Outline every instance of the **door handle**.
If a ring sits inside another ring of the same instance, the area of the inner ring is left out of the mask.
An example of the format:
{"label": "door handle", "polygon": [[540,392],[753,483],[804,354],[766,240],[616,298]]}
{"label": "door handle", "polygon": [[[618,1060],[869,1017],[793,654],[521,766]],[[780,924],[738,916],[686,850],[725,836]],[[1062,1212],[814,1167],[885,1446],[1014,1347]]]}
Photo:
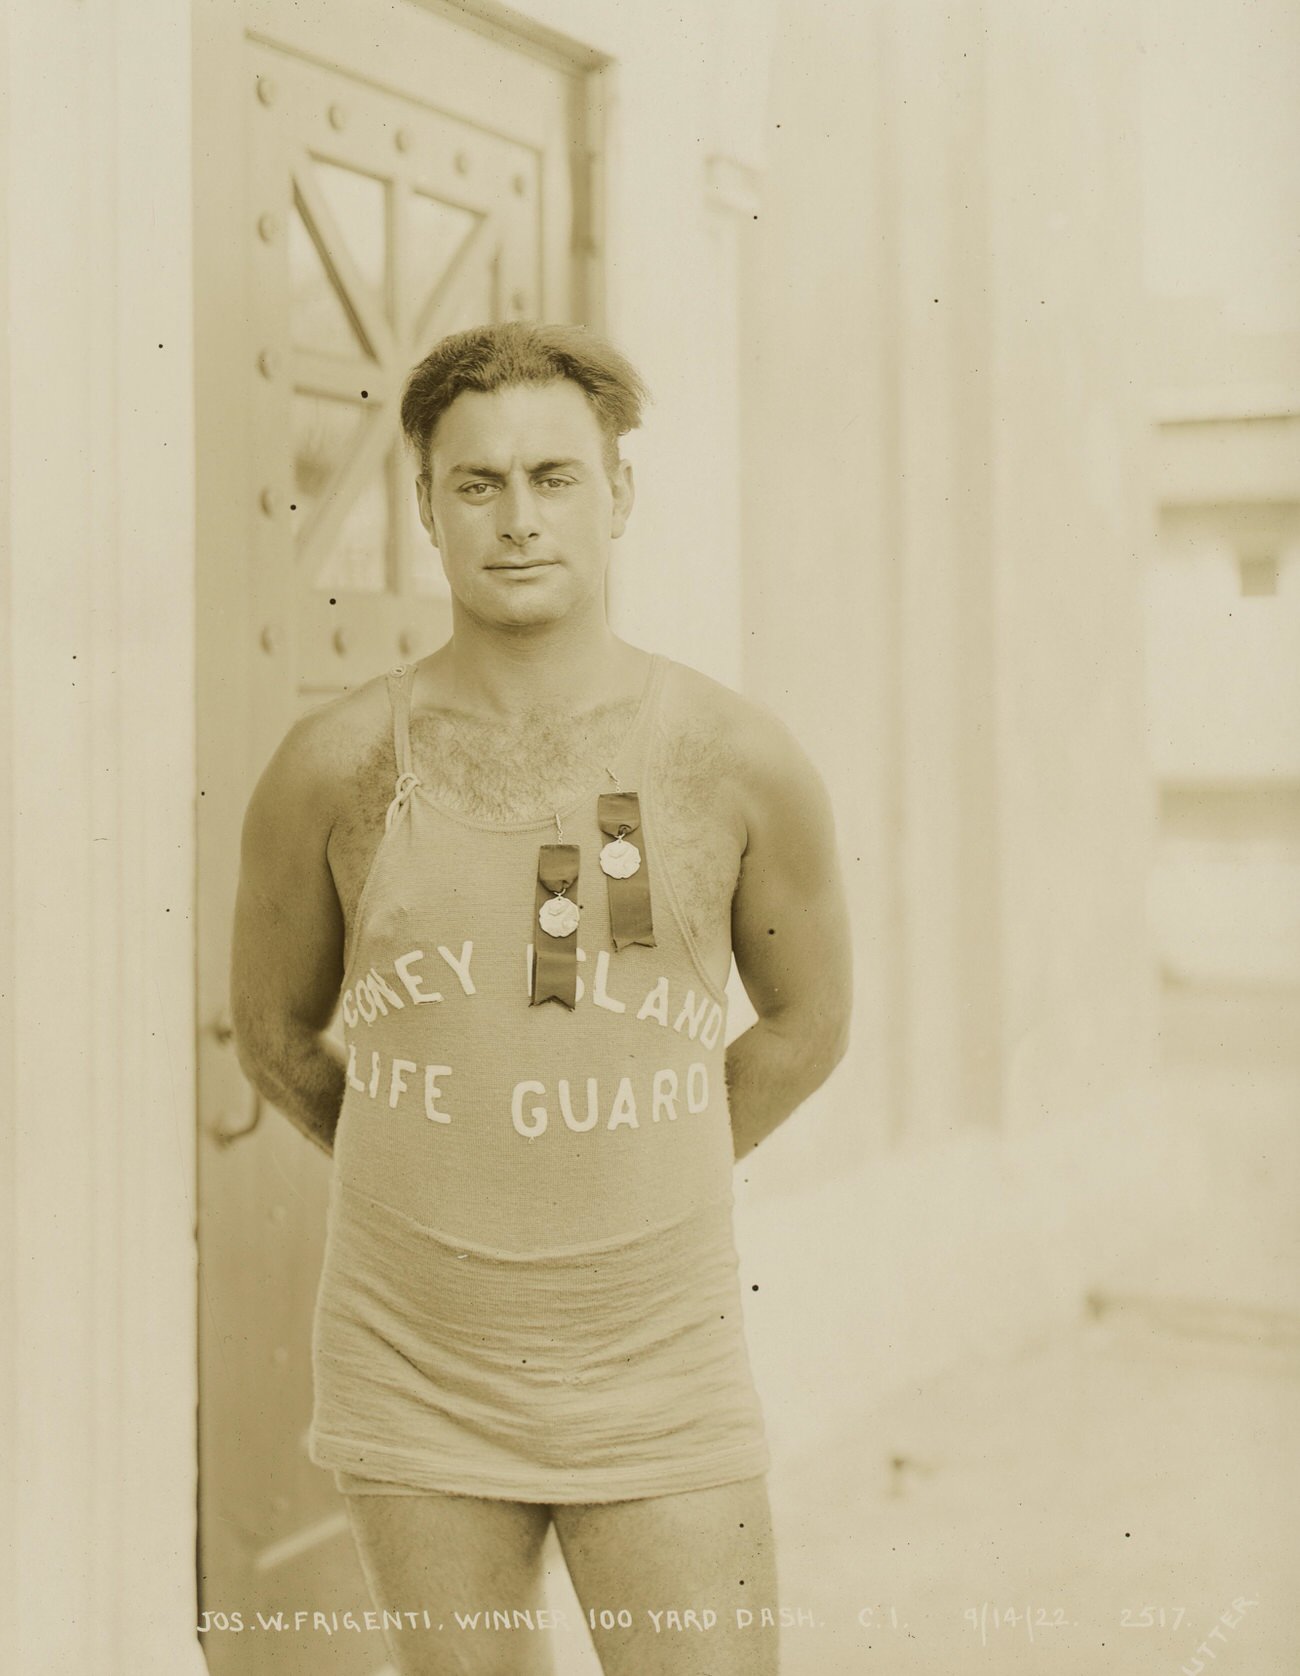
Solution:
{"label": "door handle", "polygon": [[250,1114],[246,1121],[240,1122],[237,1114],[223,1106],[212,1121],[206,1125],[207,1134],[220,1147],[227,1147],[237,1140],[251,1133],[259,1125],[264,1102],[254,1089],[251,1093]]}
{"label": "door handle", "polygon": [[[212,1119],[205,1124],[206,1133],[220,1147],[224,1147],[249,1134],[257,1127],[261,1119],[263,1104],[261,1097],[255,1089],[247,1088],[251,1098],[247,1117],[241,1119],[239,1113],[223,1102]],[[219,1047],[228,1047],[234,1040],[235,1032],[231,1008],[224,1006],[210,1025],[210,1034]]]}

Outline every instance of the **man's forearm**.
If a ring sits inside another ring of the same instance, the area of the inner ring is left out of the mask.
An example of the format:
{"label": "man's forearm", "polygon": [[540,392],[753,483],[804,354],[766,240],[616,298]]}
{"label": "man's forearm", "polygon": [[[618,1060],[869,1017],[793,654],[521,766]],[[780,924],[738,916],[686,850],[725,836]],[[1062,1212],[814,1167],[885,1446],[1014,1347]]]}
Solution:
{"label": "man's forearm", "polygon": [[345,1057],[337,1044],[323,1035],[305,1027],[287,1032],[273,1045],[259,1040],[255,1046],[241,1045],[241,1066],[258,1091],[323,1151],[332,1155],[334,1138],[345,1090]]}
{"label": "man's forearm", "polygon": [[726,1073],[735,1158],[739,1159],[752,1150],[824,1082],[844,1053],[844,1037],[829,1035],[824,1027],[784,1020],[760,1019],[731,1043],[726,1054]]}

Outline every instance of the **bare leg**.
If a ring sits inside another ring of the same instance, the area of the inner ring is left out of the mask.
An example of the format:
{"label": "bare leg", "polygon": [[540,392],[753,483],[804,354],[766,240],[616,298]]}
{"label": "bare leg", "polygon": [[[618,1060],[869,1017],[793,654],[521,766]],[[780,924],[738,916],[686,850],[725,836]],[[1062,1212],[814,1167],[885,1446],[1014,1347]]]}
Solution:
{"label": "bare leg", "polygon": [[551,1516],[545,1506],[451,1495],[365,1494],[345,1497],[361,1564],[377,1611],[428,1612],[435,1628],[385,1629],[390,1653],[401,1676],[552,1676],[548,1633],[528,1628],[459,1628],[454,1613],[537,1611],[543,1604],[541,1553]]}
{"label": "bare leg", "polygon": [[[760,1610],[777,1606],[775,1557],[766,1484],[762,1477],[716,1488],[625,1502],[553,1507],[551,1511],[569,1572],[585,1614],[596,1614],[591,1630],[606,1676],[777,1676],[777,1629],[760,1626]],[[632,1615],[631,1628],[602,1626],[599,1614],[623,1609]],[[746,1610],[754,1615],[752,1625],[742,1623]],[[710,1626],[706,1610],[717,1615]]]}

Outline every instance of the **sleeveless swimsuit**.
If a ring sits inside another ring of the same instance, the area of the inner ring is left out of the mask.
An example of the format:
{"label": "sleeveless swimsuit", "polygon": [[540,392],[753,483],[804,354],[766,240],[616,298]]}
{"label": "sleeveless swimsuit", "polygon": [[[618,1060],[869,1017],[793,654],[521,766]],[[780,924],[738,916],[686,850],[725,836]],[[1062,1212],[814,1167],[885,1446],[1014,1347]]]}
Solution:
{"label": "sleeveless swimsuit", "polygon": [[413,774],[408,730],[413,665],[389,674],[398,783],[349,935],[341,1000],[348,1074],[335,1141],[325,1251],[313,1325],[314,1406],[308,1452],[347,1492],[438,1491],[543,1503],[614,1501],[719,1485],[765,1472],[770,1460],[744,1339],[732,1215],[733,1148],[724,1074],[726,992],[700,961],[659,845],[650,749],[670,661],[654,656],[633,727],[608,767],[623,789],[639,792],[656,946],[613,947],[596,805],[611,776],[559,814],[563,842],[580,845],[577,1006],[531,1002],[538,849],[557,837],[555,820],[492,824],[442,807]]}

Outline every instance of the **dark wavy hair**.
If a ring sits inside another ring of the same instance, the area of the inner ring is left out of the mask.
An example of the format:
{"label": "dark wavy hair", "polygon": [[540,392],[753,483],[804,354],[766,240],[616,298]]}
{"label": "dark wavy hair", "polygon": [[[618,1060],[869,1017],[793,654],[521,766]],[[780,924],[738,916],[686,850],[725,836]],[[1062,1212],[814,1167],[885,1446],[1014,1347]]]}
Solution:
{"label": "dark wavy hair", "polygon": [[619,463],[619,437],[640,425],[643,404],[651,398],[643,380],[623,355],[603,339],[580,326],[510,321],[481,325],[442,338],[408,376],[402,396],[400,414],[403,432],[419,461],[422,476],[429,476],[429,449],[441,415],[463,391],[491,392],[505,387],[548,384],[565,378],[577,384],[585,392],[604,437],[603,458],[607,473],[612,477]]}

